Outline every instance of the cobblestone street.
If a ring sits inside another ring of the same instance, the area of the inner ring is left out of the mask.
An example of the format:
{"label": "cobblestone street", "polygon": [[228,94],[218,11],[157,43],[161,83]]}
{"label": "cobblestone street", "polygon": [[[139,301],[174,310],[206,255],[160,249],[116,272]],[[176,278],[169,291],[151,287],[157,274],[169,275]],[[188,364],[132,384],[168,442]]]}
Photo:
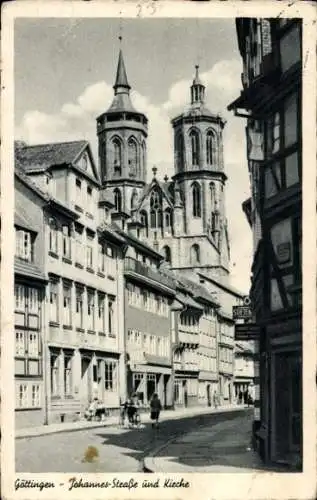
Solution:
{"label": "cobblestone street", "polygon": [[[250,412],[246,411],[228,411],[224,413],[205,414],[188,417],[181,417],[176,420],[166,420],[162,422],[158,430],[153,430],[150,424],[146,424],[144,428],[128,430],[115,427],[99,428],[54,434],[36,437],[24,438],[16,440],[16,471],[36,473],[43,472],[74,472],[78,473],[89,472],[107,472],[111,473],[120,472],[136,472],[141,471],[143,459],[169,441],[195,429],[209,428],[219,423],[237,420],[237,428],[241,423],[241,417],[250,420]],[[91,463],[84,460],[85,453],[89,446],[93,446],[97,449],[99,457]]]}

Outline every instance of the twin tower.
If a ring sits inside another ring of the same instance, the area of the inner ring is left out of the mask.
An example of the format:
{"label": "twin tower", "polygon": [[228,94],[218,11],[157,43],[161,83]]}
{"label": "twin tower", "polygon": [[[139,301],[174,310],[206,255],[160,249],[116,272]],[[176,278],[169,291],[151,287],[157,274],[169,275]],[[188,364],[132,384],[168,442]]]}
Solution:
{"label": "twin tower", "polygon": [[229,274],[229,241],[225,211],[225,182],[227,178],[224,172],[223,145],[222,133],[225,124],[220,116],[211,113],[205,104],[205,87],[199,76],[198,65],[190,90],[190,105],[178,116],[171,121],[174,132],[174,176],[170,182],[166,176],[161,183],[156,177],[156,168],[153,168],[153,180],[147,184],[147,152],[148,118],[133,107],[130,97],[130,86],[128,82],[122,51],[120,49],[112,104],[109,109],[97,118],[100,175],[104,193],[113,197],[117,219],[130,226],[139,238],[145,240],[164,255],[172,268],[204,273],[226,281]]}

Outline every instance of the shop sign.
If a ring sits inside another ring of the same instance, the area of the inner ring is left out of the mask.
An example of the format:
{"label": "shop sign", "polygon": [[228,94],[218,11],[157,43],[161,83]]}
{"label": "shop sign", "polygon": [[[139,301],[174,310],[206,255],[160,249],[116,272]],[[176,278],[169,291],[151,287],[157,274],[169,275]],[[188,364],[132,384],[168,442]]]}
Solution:
{"label": "shop sign", "polygon": [[252,311],[250,307],[251,306],[247,306],[243,305],[245,306],[233,306],[232,309],[232,315],[234,320],[241,319],[251,319],[252,317]]}

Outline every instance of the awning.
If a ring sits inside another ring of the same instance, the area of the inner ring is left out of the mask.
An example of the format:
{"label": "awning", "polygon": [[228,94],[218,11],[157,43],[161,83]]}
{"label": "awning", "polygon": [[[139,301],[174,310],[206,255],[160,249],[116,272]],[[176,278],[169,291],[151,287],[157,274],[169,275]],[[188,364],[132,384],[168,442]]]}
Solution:
{"label": "awning", "polygon": [[130,368],[132,372],[150,373],[159,374],[163,374],[170,375],[171,373],[171,367],[167,367],[157,366],[146,364],[136,364],[134,365],[130,365]]}

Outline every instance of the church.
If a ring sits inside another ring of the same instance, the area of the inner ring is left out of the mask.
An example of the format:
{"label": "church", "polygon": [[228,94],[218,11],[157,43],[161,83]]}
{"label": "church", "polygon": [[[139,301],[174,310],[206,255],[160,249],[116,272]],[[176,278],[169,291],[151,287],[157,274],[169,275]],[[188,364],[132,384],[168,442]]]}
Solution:
{"label": "church", "polygon": [[230,250],[227,219],[225,212],[225,183],[227,179],[224,169],[223,146],[223,131],[225,123],[221,117],[212,113],[205,105],[205,95],[206,89],[199,76],[199,67],[196,65],[196,74],[190,88],[190,103],[179,116],[174,117],[171,122],[174,136],[174,168],[175,174],[171,181],[165,175],[164,182],[157,180],[157,170],[154,166],[152,182],[146,183],[148,118],[134,108],[130,98],[130,87],[127,76],[122,51],[120,49],[114,90],[114,97],[109,109],[97,118],[97,129],[99,153],[100,177],[102,186],[101,199],[112,199],[116,212],[115,218],[122,229],[129,228],[139,239],[144,240],[165,256],[166,261],[172,269],[182,270],[187,273],[200,272],[215,278],[224,284],[228,283]]}

